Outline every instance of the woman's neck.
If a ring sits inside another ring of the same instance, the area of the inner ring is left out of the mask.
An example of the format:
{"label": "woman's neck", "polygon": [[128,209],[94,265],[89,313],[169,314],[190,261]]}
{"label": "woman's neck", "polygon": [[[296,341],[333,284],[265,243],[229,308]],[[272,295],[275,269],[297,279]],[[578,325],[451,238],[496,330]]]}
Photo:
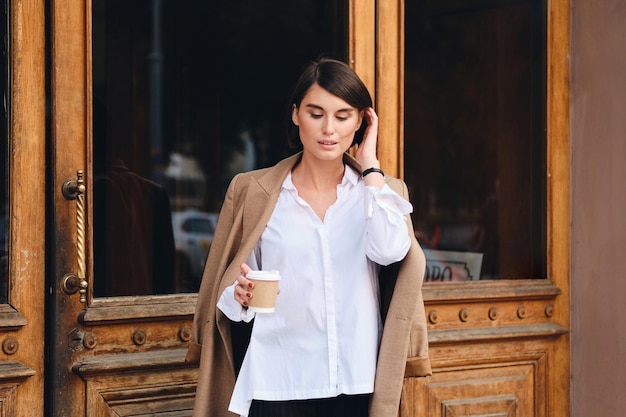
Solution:
{"label": "woman's neck", "polygon": [[337,185],[341,183],[344,173],[345,167],[343,162],[343,158],[329,161],[307,158],[305,153],[300,162],[294,168],[292,172],[292,179],[294,184],[321,191],[331,189],[335,190]]}

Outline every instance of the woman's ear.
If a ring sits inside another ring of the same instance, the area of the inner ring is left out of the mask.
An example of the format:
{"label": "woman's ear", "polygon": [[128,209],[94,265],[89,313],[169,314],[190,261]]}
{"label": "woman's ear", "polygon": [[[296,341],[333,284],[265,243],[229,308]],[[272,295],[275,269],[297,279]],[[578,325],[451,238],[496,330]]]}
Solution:
{"label": "woman's ear", "polygon": [[293,121],[294,125],[299,126],[298,115],[299,110],[294,103],[292,106],[292,123]]}
{"label": "woman's ear", "polygon": [[361,129],[363,121],[364,115],[365,110],[360,110],[358,114],[358,118],[357,127],[355,131],[355,132]]}

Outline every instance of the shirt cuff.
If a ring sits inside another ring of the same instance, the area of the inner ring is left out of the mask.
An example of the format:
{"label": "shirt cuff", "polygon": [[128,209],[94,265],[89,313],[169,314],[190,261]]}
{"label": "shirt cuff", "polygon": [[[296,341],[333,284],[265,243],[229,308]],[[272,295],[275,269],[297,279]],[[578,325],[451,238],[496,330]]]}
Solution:
{"label": "shirt cuff", "polygon": [[380,188],[368,186],[365,187],[366,191],[366,219],[372,219],[375,207],[381,208],[387,215],[388,220],[393,223],[406,221],[405,220],[404,216],[412,212],[413,210],[412,204],[404,199],[395,192],[386,184]]}
{"label": "shirt cuff", "polygon": [[243,321],[249,323],[254,317],[255,313],[243,307],[235,300],[234,295],[235,289],[238,284],[236,280],[232,285],[226,288],[222,294],[216,306],[231,320],[235,322]]}

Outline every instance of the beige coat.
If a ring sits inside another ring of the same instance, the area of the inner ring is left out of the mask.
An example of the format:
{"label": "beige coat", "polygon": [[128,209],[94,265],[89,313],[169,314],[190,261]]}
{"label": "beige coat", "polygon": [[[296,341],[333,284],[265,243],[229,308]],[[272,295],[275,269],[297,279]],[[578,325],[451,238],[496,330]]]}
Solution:
{"label": "beige coat", "polygon": [[[216,306],[219,296],[238,276],[241,264],[245,262],[261,235],[273,211],[284,180],[302,155],[298,154],[281,161],[273,167],[236,175],[229,188],[220,215],[217,228],[204,272],[195,313],[193,338],[186,358],[188,362],[199,362],[199,375],[193,417],[208,417],[235,416],[227,410],[235,382],[235,373],[247,344],[241,330],[241,324],[232,323]],[[397,416],[404,377],[425,376],[431,374],[424,307],[421,288],[425,269],[425,257],[414,236],[411,222],[408,218],[408,231],[412,242],[410,250],[402,262],[381,268],[381,313],[384,319],[384,326],[376,372],[375,389],[370,406],[370,417],[388,417]],[[388,186],[408,200],[407,187],[401,180],[387,177]],[[346,153],[344,161],[360,172],[360,168],[355,160]]]}

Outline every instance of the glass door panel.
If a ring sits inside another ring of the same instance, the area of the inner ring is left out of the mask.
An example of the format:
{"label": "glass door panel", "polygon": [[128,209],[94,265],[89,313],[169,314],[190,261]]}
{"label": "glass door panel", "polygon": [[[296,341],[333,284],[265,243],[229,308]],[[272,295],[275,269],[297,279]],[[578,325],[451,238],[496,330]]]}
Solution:
{"label": "glass door panel", "polygon": [[520,1],[454,1],[443,4],[437,1],[426,0],[406,3],[405,132],[405,177],[413,199],[415,232],[427,255],[427,282],[525,278],[546,278],[546,245],[546,46],[545,2],[532,0]]}
{"label": "glass door panel", "polygon": [[347,55],[347,2],[277,0],[269,4],[250,0],[241,2],[140,0],[131,2],[120,0],[93,0],[94,226],[94,293],[95,297],[196,292],[198,288],[224,193],[230,180],[236,173],[270,165],[292,152],[287,146],[284,132],[287,100],[293,83],[305,63],[322,55],[345,59]]}

